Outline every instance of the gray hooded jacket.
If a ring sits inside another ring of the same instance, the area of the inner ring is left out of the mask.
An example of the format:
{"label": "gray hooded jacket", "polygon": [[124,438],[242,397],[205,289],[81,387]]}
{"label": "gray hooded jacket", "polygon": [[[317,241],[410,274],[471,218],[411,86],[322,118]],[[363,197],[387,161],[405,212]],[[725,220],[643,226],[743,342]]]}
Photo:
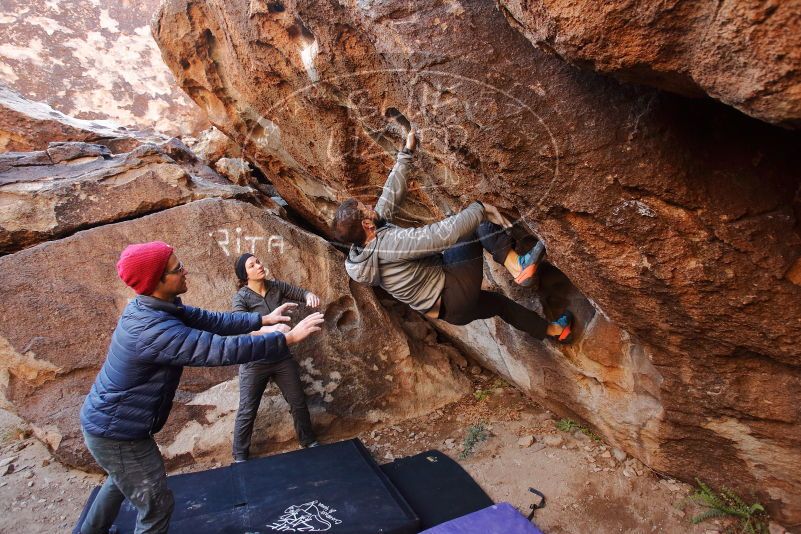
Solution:
{"label": "gray hooded jacket", "polygon": [[[483,218],[484,210],[481,202],[474,202],[457,214],[435,223],[417,228],[401,228],[389,223],[378,230],[375,238],[364,247],[353,245],[346,260],[346,269],[350,277],[358,282],[381,287],[401,301],[422,312],[426,312],[433,306],[443,290],[445,280],[442,251],[454,245],[461,239],[475,232]],[[391,223],[407,193],[407,175],[412,156],[402,150],[383,188],[382,194],[374,209],[380,217]]]}

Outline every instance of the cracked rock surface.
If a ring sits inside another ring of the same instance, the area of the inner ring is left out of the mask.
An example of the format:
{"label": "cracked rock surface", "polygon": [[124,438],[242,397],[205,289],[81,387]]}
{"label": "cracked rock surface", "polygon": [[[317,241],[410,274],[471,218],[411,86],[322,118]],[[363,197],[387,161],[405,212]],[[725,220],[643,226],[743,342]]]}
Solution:
{"label": "cracked rock surface", "polygon": [[53,142],[44,151],[0,153],[0,254],[7,254],[41,242],[66,236],[80,230],[160,211],[198,199],[214,197],[247,199],[254,196],[254,189],[234,185],[194,158],[193,153],[176,139],[164,145],[146,144],[124,153],[112,155],[107,146],[81,142]]}

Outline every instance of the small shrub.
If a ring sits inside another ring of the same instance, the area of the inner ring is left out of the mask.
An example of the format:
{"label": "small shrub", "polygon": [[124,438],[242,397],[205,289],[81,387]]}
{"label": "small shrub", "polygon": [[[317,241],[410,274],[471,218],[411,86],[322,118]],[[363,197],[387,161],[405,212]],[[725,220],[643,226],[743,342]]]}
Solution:
{"label": "small shrub", "polygon": [[486,440],[490,436],[484,423],[479,423],[469,427],[463,445],[463,449],[460,455],[460,459],[465,459],[472,453],[474,448],[477,444]]}
{"label": "small shrub", "polygon": [[735,531],[740,534],[768,534],[767,518],[763,505],[757,503],[749,505],[738,495],[728,488],[724,487],[717,493],[700,480],[696,479],[699,489],[692,495],[692,499],[708,509],[695,516],[691,520],[694,525],[712,518],[725,517],[731,517],[739,520],[739,528]]}
{"label": "small shrub", "polygon": [[489,389],[479,389],[473,392],[474,398],[478,401],[482,401],[488,397],[489,397],[493,390]]}
{"label": "small shrub", "polygon": [[600,442],[602,438],[587,427],[576,422],[568,418],[564,418],[556,422],[557,429],[564,432],[571,432],[575,430],[578,430],[592,439],[596,442]]}
{"label": "small shrub", "polygon": [[567,418],[563,418],[556,422],[556,426],[558,430],[565,432],[570,432],[577,428],[578,424],[572,420]]}
{"label": "small shrub", "polygon": [[491,387],[493,388],[491,389],[503,389],[511,386],[504,380],[501,378],[496,378],[493,382]]}

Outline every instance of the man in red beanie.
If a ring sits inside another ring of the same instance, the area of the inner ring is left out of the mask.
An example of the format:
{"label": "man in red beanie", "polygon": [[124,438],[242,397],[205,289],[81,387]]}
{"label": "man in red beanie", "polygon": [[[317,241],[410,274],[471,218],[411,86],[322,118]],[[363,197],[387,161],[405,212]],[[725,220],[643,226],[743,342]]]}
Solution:
{"label": "man in red beanie", "polygon": [[288,347],[319,330],[324,317],[319,313],[310,314],[286,334],[277,331],[258,335],[245,335],[266,326],[289,321],[283,313],[295,303],[284,304],[268,315],[239,312],[228,313],[212,312],[184,305],[178,296],[187,291],[187,270],[174,254],[174,248],[158,241],[130,246],[123,251],[117,264],[118,276],[139,295],[126,306],[113,334],[106,359],[81,410],[82,431],[89,451],[108,476],[81,526],[81,534],[108,533],[125,497],[138,509],[136,533],[166,533],[174,504],[173,496],[167,485],[163,460],[153,437],[165,425],[184,366],[214,366],[240,364],[258,360],[280,360],[287,356]]}

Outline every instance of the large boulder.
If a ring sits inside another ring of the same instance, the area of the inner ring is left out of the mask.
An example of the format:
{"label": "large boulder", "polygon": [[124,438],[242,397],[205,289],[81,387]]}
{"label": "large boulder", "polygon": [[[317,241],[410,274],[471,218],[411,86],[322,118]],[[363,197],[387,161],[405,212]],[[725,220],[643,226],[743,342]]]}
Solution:
{"label": "large boulder", "polygon": [[521,0],[499,0],[500,8],[507,14],[511,24],[539,47],[557,54],[571,63],[613,75],[624,81],[643,83],[689,96],[708,95],[761,120],[793,128],[801,128],[801,0],[787,0],[776,2],[714,2],[703,0],[653,2],[648,0],[574,1],[543,0],[536,2]]}
{"label": "large boulder", "polygon": [[31,101],[4,86],[0,85],[0,152],[21,152],[43,150],[47,149],[49,143],[62,141],[95,143],[105,145],[114,153],[127,152],[144,143],[163,143],[168,141],[169,137],[150,131],[144,132],[115,125],[109,121],[76,119],[55,110],[45,103]]}
{"label": "large boulder", "polygon": [[192,152],[176,139],[161,146],[150,144],[143,145],[127,153],[112,155],[106,146],[79,142],[51,143],[45,151],[0,153],[0,254],[10,253],[40,242],[64,236],[79,230],[162,210],[202,198],[216,197],[231,198],[250,198],[258,194],[252,188],[233,185],[197,160]]}
{"label": "large boulder", "polygon": [[[137,219],[99,227],[0,258],[0,400],[32,424],[61,460],[84,468],[92,464],[80,437],[78,411],[104,359],[115,323],[133,293],[116,277],[115,263],[122,248],[129,243],[160,239],[171,243],[190,272],[185,304],[226,311],[236,290],[233,263],[240,252],[253,251],[264,260],[275,277],[314,291],[320,296],[325,317],[322,334],[292,349],[295,357],[300,362],[311,403],[314,423],[325,439],[335,439],[376,425],[423,414],[469,393],[469,382],[450,363],[462,359],[453,347],[436,343],[436,336],[406,337],[397,319],[387,313],[369,289],[350,283],[342,268],[343,256],[324,240],[292,225],[271,212],[241,201],[208,199],[177,207]],[[204,454],[229,454],[237,397],[236,368],[186,368],[169,423],[157,438],[171,466]],[[255,453],[293,438],[287,407],[273,389],[265,400],[257,430]],[[293,315],[296,320],[310,311],[302,306]]]}
{"label": "large boulder", "polygon": [[[379,192],[402,136],[387,116],[404,115],[421,130],[422,145],[401,222],[412,225],[440,217],[477,196],[495,204],[545,241],[553,268],[540,295],[507,286],[508,293],[552,317],[569,305],[576,310],[580,322],[578,341],[568,348],[533,340],[496,321],[480,322],[454,332],[531,396],[565,414],[577,414],[613,441],[655,469],[691,481],[696,477],[756,494],[790,523],[801,519],[801,424],[793,400],[801,393],[801,305],[801,239],[798,232],[801,138],[707,100],[691,100],[582,71],[533,45],[490,3],[397,2],[370,3],[167,0],[153,23],[154,35],[179,83],[207,112],[213,124],[237,142],[293,208],[324,232],[339,200],[351,194],[372,202]],[[493,280],[509,285],[501,271]]]}
{"label": "large boulder", "polygon": [[121,2],[114,0],[71,0],[67,2],[30,2],[26,0],[3,0],[0,22],[0,82],[30,99],[47,102],[59,111],[81,119],[98,120],[110,119],[118,124],[139,129],[151,128],[173,135],[196,133],[207,127],[205,117],[175,85],[172,76],[159,57],[158,50],[148,29],[149,20],[159,5],[159,0],[145,0],[134,2]]}
{"label": "large boulder", "polygon": [[[508,381],[531,393],[556,412],[579,421],[591,421],[594,428],[608,443],[622,448],[653,465],[664,446],[662,442],[667,408],[663,392],[664,372],[657,362],[667,356],[628,333],[602,313],[592,313],[587,302],[564,275],[546,263],[539,274],[539,291],[533,294],[514,286],[505,270],[493,264],[489,257],[484,269],[489,289],[503,292],[523,304],[553,317],[555,309],[570,308],[584,318],[579,326],[580,341],[572,346],[560,347],[550,342],[540,343],[520,334],[502,320],[476,321],[464,327],[455,326],[442,321],[435,321],[436,328],[452,340],[462,352],[487,367],[495,370]],[[683,462],[692,462],[694,458],[684,458]]]}

